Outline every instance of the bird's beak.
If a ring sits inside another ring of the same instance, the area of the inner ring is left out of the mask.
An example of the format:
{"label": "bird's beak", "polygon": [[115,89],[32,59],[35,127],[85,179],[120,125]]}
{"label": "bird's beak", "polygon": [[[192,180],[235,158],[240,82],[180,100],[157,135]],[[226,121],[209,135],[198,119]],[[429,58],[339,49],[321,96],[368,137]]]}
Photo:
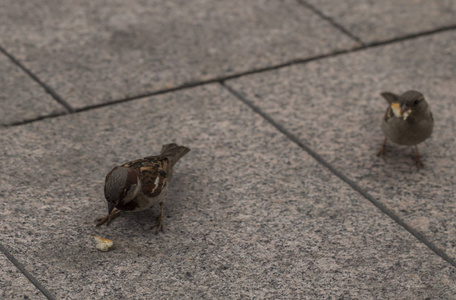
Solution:
{"label": "bird's beak", "polygon": [[111,202],[108,202],[108,214],[111,214],[112,210],[115,208],[115,204]]}
{"label": "bird's beak", "polygon": [[404,104],[400,106],[401,110],[401,115],[405,115],[403,114],[409,110],[411,109],[405,104]]}

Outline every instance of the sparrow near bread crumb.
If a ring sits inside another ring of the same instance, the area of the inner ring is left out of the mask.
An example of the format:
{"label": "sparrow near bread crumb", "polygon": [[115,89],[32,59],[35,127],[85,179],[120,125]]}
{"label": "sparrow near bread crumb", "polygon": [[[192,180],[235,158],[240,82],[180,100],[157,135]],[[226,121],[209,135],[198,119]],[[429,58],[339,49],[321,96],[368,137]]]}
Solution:
{"label": "sparrow near bread crumb", "polygon": [[432,134],[434,123],[433,117],[428,104],[423,95],[419,91],[410,90],[399,96],[389,92],[380,93],[385,98],[389,105],[382,121],[382,128],[385,138],[381,148],[376,156],[382,156],[385,160],[386,150],[386,143],[388,139],[399,145],[404,145],[415,146],[415,165],[419,168],[424,166],[418,151],[417,145],[427,139]]}
{"label": "sparrow near bread crumb", "polygon": [[104,191],[106,200],[108,203],[108,215],[96,220],[96,226],[100,226],[106,222],[107,227],[113,219],[118,216],[121,211],[131,211],[135,212],[147,209],[156,204],[160,204],[160,212],[154,232],[163,231],[163,205],[167,195],[169,182],[172,176],[174,166],[180,158],[190,151],[189,148],[175,144],[168,144],[163,146],[160,155],[147,157],[126,163],[120,166],[115,167],[106,175]]}

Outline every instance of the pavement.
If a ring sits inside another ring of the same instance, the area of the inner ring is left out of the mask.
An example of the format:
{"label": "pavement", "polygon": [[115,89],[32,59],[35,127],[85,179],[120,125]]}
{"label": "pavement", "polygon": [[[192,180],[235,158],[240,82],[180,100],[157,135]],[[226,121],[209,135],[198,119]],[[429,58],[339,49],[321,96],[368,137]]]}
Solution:
{"label": "pavement", "polygon": [[[32,1],[3,0],[0,9],[0,139],[1,148],[0,197],[0,299],[456,299],[456,206],[455,202],[456,112],[456,2],[415,0],[356,1],[304,0],[211,1],[207,0],[60,1],[56,0]],[[133,159],[157,154],[163,144],[175,142],[192,149],[176,166],[165,208],[165,231],[155,235],[151,229],[159,208],[139,213],[124,213],[109,226],[94,227],[94,220],[107,212],[103,191],[104,177],[112,167]],[[419,171],[413,167],[413,148],[389,144],[387,162],[375,156],[384,138],[379,125],[387,104],[378,94],[383,91],[401,93],[410,89],[420,90],[426,97],[435,116],[434,135],[419,147],[427,166]],[[105,252],[95,249],[94,234],[114,241],[112,250]]]}

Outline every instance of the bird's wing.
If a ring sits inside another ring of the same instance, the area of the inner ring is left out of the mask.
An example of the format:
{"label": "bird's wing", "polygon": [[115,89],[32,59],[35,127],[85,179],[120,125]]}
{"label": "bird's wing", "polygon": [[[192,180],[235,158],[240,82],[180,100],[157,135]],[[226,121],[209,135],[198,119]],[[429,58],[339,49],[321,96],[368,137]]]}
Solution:
{"label": "bird's wing", "polygon": [[392,118],[393,116],[394,118],[394,113],[391,106],[389,106],[386,111],[384,117],[385,122],[389,122],[387,121]]}
{"label": "bird's wing", "polygon": [[393,93],[389,92],[384,92],[380,95],[389,103],[387,104],[391,104],[393,102],[399,102],[399,96]]}
{"label": "bird's wing", "polygon": [[141,189],[144,194],[149,197],[154,197],[159,195],[163,190],[166,186],[167,182],[167,177],[168,159],[158,156],[145,157],[147,158],[140,159],[127,163],[122,166],[134,169],[139,173],[141,184],[142,185]]}

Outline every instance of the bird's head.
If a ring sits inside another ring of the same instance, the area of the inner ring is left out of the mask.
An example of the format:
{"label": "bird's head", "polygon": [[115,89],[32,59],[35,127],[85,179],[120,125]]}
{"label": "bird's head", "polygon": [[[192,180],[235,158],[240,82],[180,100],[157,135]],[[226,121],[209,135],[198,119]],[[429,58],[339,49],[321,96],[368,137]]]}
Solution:
{"label": "bird's head", "polygon": [[411,90],[406,92],[399,96],[395,96],[395,97],[391,99],[391,107],[395,116],[397,117],[401,117],[405,120],[410,116],[414,117],[419,115],[427,110],[428,105],[422,93],[417,91]]}
{"label": "bird's head", "polygon": [[108,213],[110,214],[115,207],[120,204],[125,204],[131,201],[138,193],[140,189],[140,182],[138,176],[138,172],[132,169],[124,167],[116,167],[107,174],[105,181],[105,187],[104,189],[106,201],[108,202]]}

